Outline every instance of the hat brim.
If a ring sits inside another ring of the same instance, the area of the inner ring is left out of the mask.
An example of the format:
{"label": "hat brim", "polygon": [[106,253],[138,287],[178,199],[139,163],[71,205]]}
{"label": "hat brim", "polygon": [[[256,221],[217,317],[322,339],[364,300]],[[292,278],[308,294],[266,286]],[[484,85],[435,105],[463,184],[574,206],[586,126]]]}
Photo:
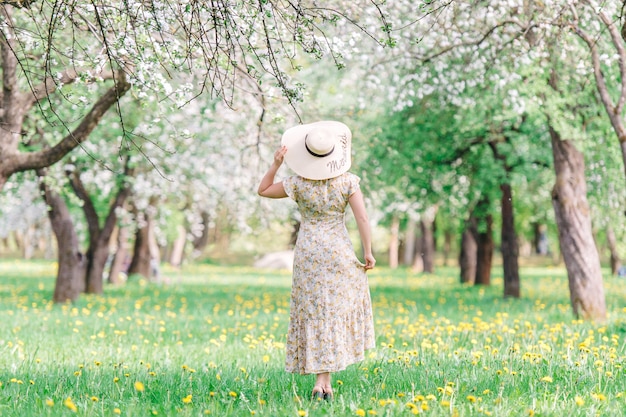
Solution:
{"label": "hat brim", "polygon": [[[322,121],[313,123],[294,126],[286,130],[282,136],[281,145],[288,147],[283,161],[297,174],[307,179],[322,180],[336,177],[348,171],[351,165],[351,130],[344,124],[337,121]],[[313,129],[322,129],[332,134],[337,141],[331,154],[323,157],[314,156],[306,149],[305,138]]]}

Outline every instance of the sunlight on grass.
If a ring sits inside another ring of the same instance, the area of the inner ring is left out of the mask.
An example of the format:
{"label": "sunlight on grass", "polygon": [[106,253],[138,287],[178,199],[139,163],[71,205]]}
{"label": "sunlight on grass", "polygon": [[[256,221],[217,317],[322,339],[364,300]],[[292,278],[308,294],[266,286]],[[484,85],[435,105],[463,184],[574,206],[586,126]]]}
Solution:
{"label": "sunlight on grass", "polygon": [[107,287],[101,296],[85,295],[74,305],[52,305],[53,264],[0,261],[0,310],[5,319],[0,325],[0,416],[129,416],[133,415],[296,416],[393,416],[421,414],[434,416],[619,415],[626,406],[625,338],[626,334],[626,281],[611,277],[605,279],[609,319],[602,326],[572,320],[564,271],[545,268],[543,275],[535,268],[526,276],[522,270],[522,300],[502,299],[502,279],[495,277],[491,287],[460,286],[455,268],[447,268],[433,275],[414,274],[409,271],[380,269],[370,275],[378,348],[366,354],[367,360],[335,375],[336,400],[331,403],[309,401],[313,377],[294,376],[283,371],[285,340],[288,321],[290,273],[201,265],[190,266],[181,270],[165,269],[160,285],[136,279],[121,287]]}

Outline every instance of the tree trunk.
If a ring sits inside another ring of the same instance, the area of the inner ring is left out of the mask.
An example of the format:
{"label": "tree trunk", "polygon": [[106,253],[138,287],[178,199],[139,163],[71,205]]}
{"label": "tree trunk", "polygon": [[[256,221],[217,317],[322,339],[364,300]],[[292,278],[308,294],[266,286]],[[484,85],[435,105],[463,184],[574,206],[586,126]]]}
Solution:
{"label": "tree trunk", "polygon": [[493,218],[491,214],[487,213],[489,202],[486,197],[484,197],[478,204],[478,213],[484,217],[478,219],[478,223],[476,240],[477,244],[477,261],[475,285],[490,285],[493,253],[494,249],[493,232]]}
{"label": "tree trunk", "polygon": [[399,231],[400,221],[398,215],[393,215],[390,231],[389,256],[389,267],[393,269],[398,268],[399,252]]}
{"label": "tree trunk", "polygon": [[475,282],[477,262],[477,246],[476,237],[477,235],[475,219],[472,214],[466,223],[466,225],[461,237],[459,262],[460,268],[460,279],[461,283],[469,283],[473,284]]}
{"label": "tree trunk", "polygon": [[[58,254],[58,268],[53,300],[56,303],[72,302],[76,300],[84,289],[84,283],[85,266],[83,254],[79,250],[79,241],[68,209],[62,197],[45,185],[45,181],[41,181],[40,185],[45,201],[49,208],[48,213],[52,228],[57,240]],[[37,174],[42,177],[46,174],[40,170]]]}
{"label": "tree trunk", "polygon": [[520,298],[520,285],[518,259],[519,255],[519,250],[517,237],[514,222],[514,212],[512,200],[512,192],[510,184],[502,184],[500,187],[502,192],[501,203],[502,220],[501,231],[501,249],[503,260],[504,288],[504,297],[509,297]]}
{"label": "tree trunk", "polygon": [[567,140],[562,140],[559,133],[549,126],[556,177],[556,181],[552,191],[552,199],[558,231],[560,246],[567,271],[570,291],[570,299],[574,315],[579,319],[604,321],[606,317],[606,309],[600,262],[592,231],[591,218],[586,195],[586,181],[584,173],[584,158],[571,141]]}
{"label": "tree trunk", "polygon": [[416,221],[413,217],[409,215],[405,232],[405,244],[403,250],[403,264],[409,266],[413,265],[413,260],[415,255],[416,237]]}
{"label": "tree trunk", "polygon": [[[74,192],[82,202],[82,208],[88,225],[89,239],[89,247],[87,251],[86,293],[102,294],[103,290],[103,283],[104,271],[109,255],[109,248],[111,237],[117,222],[117,209],[123,206],[130,192],[130,186],[126,183],[121,184],[113,201],[108,208],[108,213],[105,219],[102,227],[100,227],[100,219],[93,203],[92,199],[81,180],[79,170],[67,173]],[[129,158],[126,158],[123,180],[134,174],[134,169],[129,167]]]}
{"label": "tree trunk", "polygon": [[617,275],[618,271],[621,266],[621,261],[618,252],[616,239],[614,231],[611,225],[608,225],[606,230],[608,247],[610,252],[610,266],[612,275]]}
{"label": "tree trunk", "polygon": [[117,235],[117,246],[111,265],[109,273],[109,282],[114,285],[121,284],[121,274],[126,272],[128,265],[129,252],[128,247],[128,227],[119,227]]}
{"label": "tree trunk", "polygon": [[429,273],[434,273],[435,257],[434,236],[433,231],[433,227],[434,221],[428,216],[423,216],[420,222],[421,233],[422,237],[422,255],[424,268],[424,272]]}
{"label": "tree trunk", "polygon": [[301,222],[297,220],[294,220],[293,227],[288,246],[291,250],[294,248],[296,244],[299,231],[300,230]]}
{"label": "tree trunk", "polygon": [[170,258],[170,264],[175,267],[178,267],[182,264],[187,234],[185,228],[181,225],[177,226],[178,235],[173,244],[172,252]]}
{"label": "tree trunk", "polygon": [[201,211],[202,226],[203,226],[201,234],[193,239],[193,251],[196,256],[201,254],[204,250],[208,244],[209,238],[210,214],[206,211]]}
{"label": "tree trunk", "polygon": [[424,262],[422,254],[423,250],[422,246],[423,244],[423,240],[421,236],[415,235],[415,244],[413,260],[411,267],[412,271],[416,273],[420,273],[424,272]]}
{"label": "tree trunk", "polygon": [[452,250],[452,241],[453,237],[452,232],[450,229],[446,229],[444,232],[443,256],[444,267],[445,266],[449,266],[449,260],[450,254]]}
{"label": "tree trunk", "polygon": [[151,278],[150,256],[149,233],[149,229],[151,226],[151,219],[145,219],[142,226],[137,229],[135,236],[133,255],[129,268],[129,276],[132,274],[139,274],[148,279]]}

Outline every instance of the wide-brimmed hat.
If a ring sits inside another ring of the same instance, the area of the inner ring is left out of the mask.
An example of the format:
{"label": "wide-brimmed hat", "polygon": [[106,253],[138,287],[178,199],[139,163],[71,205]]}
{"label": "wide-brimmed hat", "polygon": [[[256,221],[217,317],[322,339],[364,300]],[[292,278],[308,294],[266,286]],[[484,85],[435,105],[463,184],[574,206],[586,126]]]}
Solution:
{"label": "wide-brimmed hat", "polygon": [[281,145],[288,147],[284,159],[285,163],[297,174],[307,179],[322,180],[336,177],[348,171],[351,165],[351,130],[344,124],[337,121],[321,121],[312,123],[294,126],[285,131],[282,136]]}

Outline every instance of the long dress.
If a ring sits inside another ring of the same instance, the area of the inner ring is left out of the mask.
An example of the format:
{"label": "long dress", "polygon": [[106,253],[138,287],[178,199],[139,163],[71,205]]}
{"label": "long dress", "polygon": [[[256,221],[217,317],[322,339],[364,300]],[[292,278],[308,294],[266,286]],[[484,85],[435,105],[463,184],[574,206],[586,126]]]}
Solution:
{"label": "long dress", "polygon": [[375,347],[374,329],[370,293],[364,266],[357,258],[345,225],[345,213],[349,197],[359,189],[359,177],[349,172],[338,177],[325,180],[311,180],[296,176],[286,178],[283,183],[286,194],[295,201],[301,214],[301,223],[295,248],[289,323],[286,347],[286,372],[310,374],[341,371],[349,365],[364,360],[364,351]]}

